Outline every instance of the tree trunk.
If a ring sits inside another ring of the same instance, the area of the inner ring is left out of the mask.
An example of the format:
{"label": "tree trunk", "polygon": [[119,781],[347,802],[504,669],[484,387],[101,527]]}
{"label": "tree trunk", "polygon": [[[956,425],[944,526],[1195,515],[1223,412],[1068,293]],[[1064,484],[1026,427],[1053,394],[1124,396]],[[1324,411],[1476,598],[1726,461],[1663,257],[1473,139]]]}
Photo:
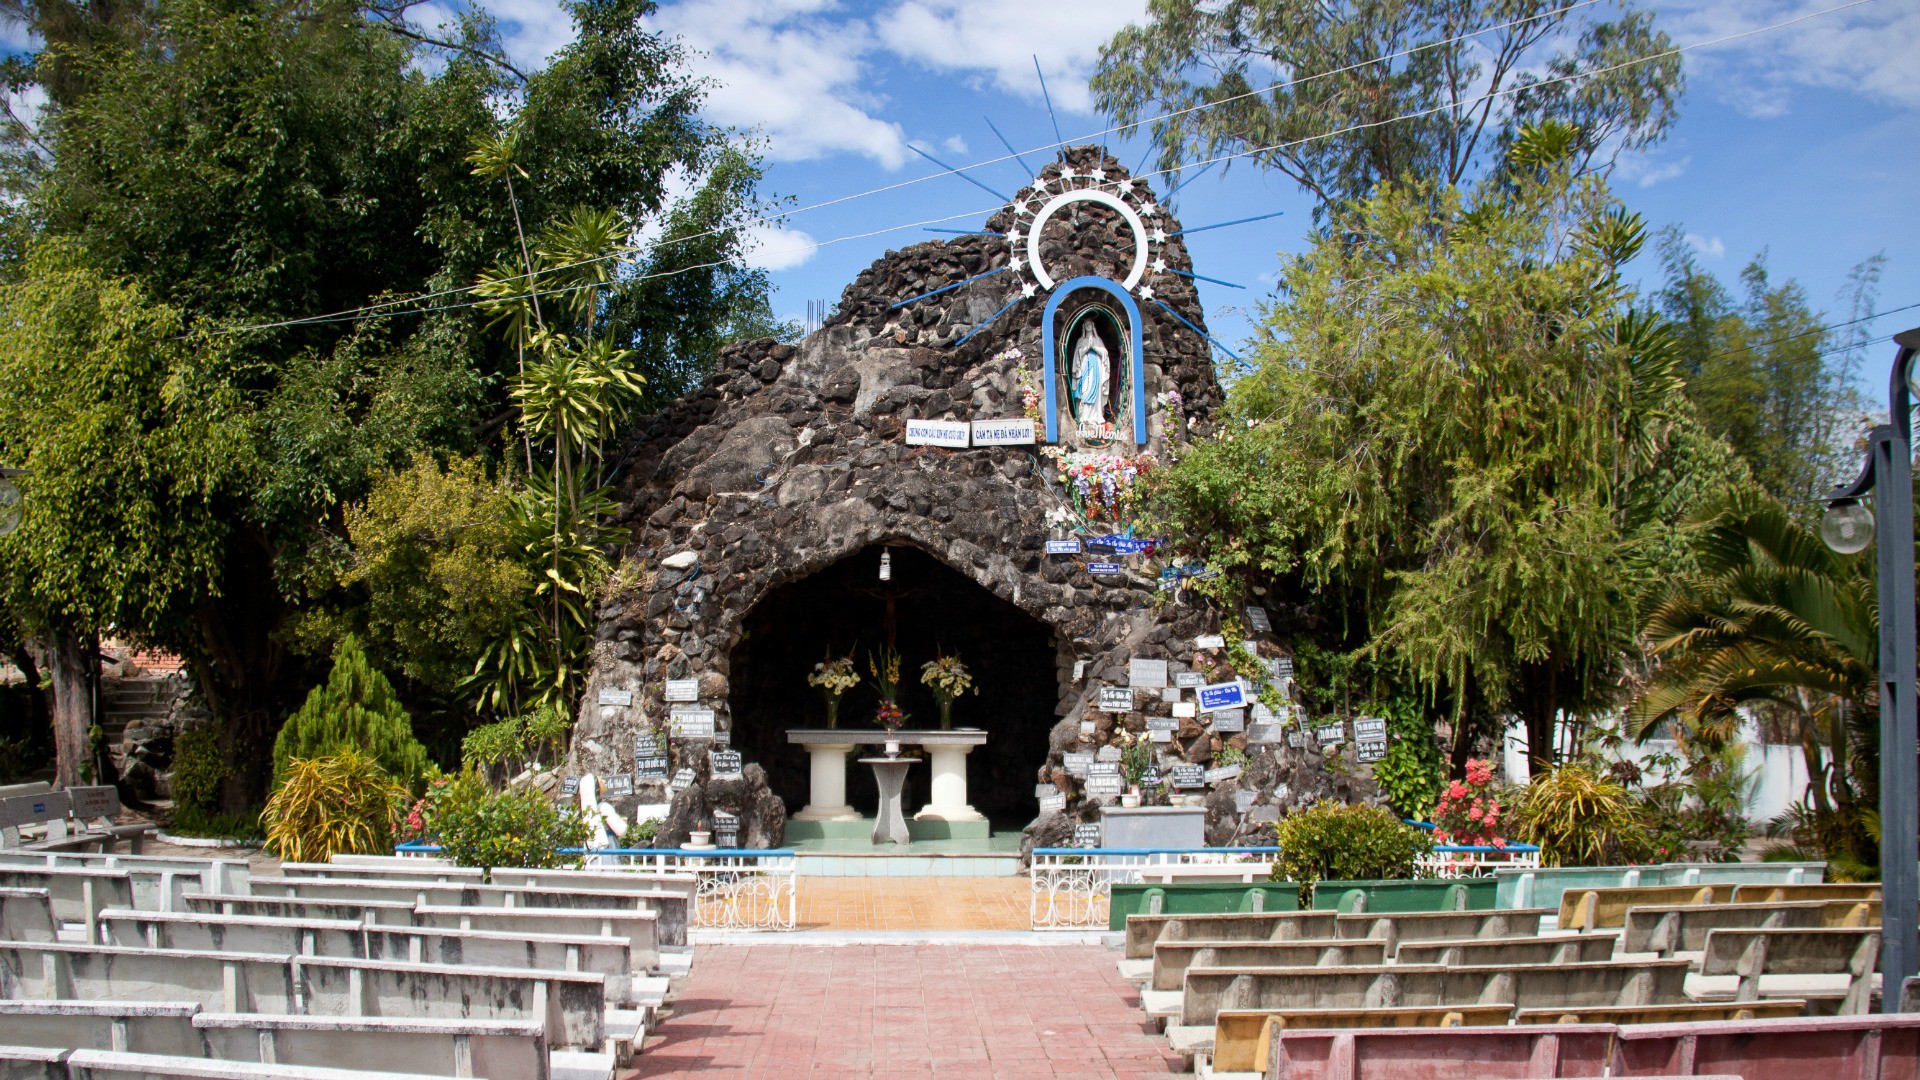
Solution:
{"label": "tree trunk", "polygon": [[1559,667],[1551,664],[1523,665],[1520,672],[1521,689],[1516,705],[1526,729],[1530,780],[1553,769],[1557,755],[1554,739],[1554,730],[1558,709]]}
{"label": "tree trunk", "polygon": [[229,770],[221,788],[220,811],[239,814],[262,805],[271,777],[271,750],[279,725],[289,711],[287,665],[281,634],[288,609],[273,580],[270,556],[264,547],[235,543],[221,578],[235,585],[217,600],[208,602],[194,613],[195,641],[187,653],[194,670],[196,685],[217,725],[219,747]]}
{"label": "tree trunk", "polygon": [[36,652],[38,664],[45,668],[50,678],[57,786],[70,787],[93,781],[90,730],[93,720],[86,651],[78,636],[62,628],[36,635],[30,647]]}

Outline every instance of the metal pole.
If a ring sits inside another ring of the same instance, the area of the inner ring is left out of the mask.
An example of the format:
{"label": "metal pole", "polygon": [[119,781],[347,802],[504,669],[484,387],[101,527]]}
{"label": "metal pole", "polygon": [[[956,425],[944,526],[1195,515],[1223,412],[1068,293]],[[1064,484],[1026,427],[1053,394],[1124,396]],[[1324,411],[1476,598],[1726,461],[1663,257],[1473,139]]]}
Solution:
{"label": "metal pole", "polygon": [[1899,1012],[1904,983],[1920,969],[1920,929],[1914,917],[1920,910],[1920,789],[1916,789],[1916,762],[1920,755],[1920,715],[1916,714],[1916,629],[1912,468],[1909,440],[1897,424],[1875,430],[1869,451],[1874,455],[1877,564],[1880,619],[1880,690],[1881,698],[1880,783],[1882,895],[1882,1012]]}

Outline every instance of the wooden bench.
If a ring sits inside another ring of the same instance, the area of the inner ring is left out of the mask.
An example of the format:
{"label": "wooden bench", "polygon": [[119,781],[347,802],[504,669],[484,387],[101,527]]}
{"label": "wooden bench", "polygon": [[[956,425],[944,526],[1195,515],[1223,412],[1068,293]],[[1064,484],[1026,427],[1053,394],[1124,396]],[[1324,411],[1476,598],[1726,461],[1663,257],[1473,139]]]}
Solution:
{"label": "wooden bench", "polygon": [[1786,1077],[1798,1080],[1862,1080],[1913,1076],[1920,1057],[1920,1013],[1885,1013],[1866,1016],[1775,1019],[1714,1023],[1680,1023],[1617,1028],[1613,1050],[1613,1076],[1644,1076],[1655,1073],[1726,1072],[1761,1080]]}
{"label": "wooden bench", "polygon": [[1383,942],[1326,940],[1314,942],[1250,942],[1246,943],[1160,942],[1155,947],[1149,984],[1156,991],[1180,990],[1185,972],[1191,967],[1238,968],[1365,965],[1372,966],[1385,963],[1385,946]]}
{"label": "wooden bench", "polygon": [[1412,1027],[1445,1028],[1475,1025],[1506,1025],[1513,1006],[1498,1004],[1481,1006],[1347,1010],[1341,1009],[1310,1009],[1282,1012],[1255,1010],[1227,1010],[1217,1014],[1210,1049],[1214,1072],[1257,1072],[1270,1057],[1271,1032],[1279,1030]]}
{"label": "wooden bench", "polygon": [[1623,927],[1628,910],[1640,906],[1669,906],[1731,903],[1736,887],[1732,885],[1706,884],[1608,889],[1570,889],[1562,893],[1556,927],[1561,930],[1590,930]]}
{"label": "wooden bench", "polygon": [[1488,967],[1391,965],[1342,968],[1188,969],[1177,1008],[1182,1026],[1212,1025],[1218,1012],[1230,1009],[1295,1010],[1313,1008],[1375,1008],[1509,1003],[1518,1008],[1686,1003],[1685,982],[1690,965],[1684,961],[1652,961],[1643,963],[1584,963],[1553,966]]}
{"label": "wooden bench", "polygon": [[1489,966],[1551,965],[1610,961],[1615,958],[1616,936],[1604,934],[1589,935],[1403,943],[1395,954],[1395,963]]}
{"label": "wooden bench", "polygon": [[1487,1026],[1444,1028],[1273,1029],[1265,1075],[1274,1080],[1485,1080],[1492,1078],[1600,1077],[1607,1074],[1617,1026],[1607,1024],[1573,1025]]}
{"label": "wooden bench", "polygon": [[1808,883],[1804,884],[1751,884],[1736,886],[1731,900],[1736,903],[1777,903],[1798,901],[1861,900],[1881,900],[1881,886],[1877,883]]}
{"label": "wooden bench", "polygon": [[1707,933],[1715,929],[1798,929],[1828,927],[1863,927],[1880,925],[1879,901],[1846,900],[1834,901],[1817,901],[1638,907],[1629,912],[1622,932],[1621,951],[1628,953],[1652,953],[1667,957],[1679,952],[1703,952]]}
{"label": "wooden bench", "polygon": [[1733,999],[1739,1002],[1759,1001],[1763,994],[1762,978],[1772,976],[1843,975],[1848,979],[1844,993],[1819,996],[1797,988],[1790,997],[1839,997],[1838,1015],[1861,1015],[1869,1010],[1881,944],[1879,928],[1823,928],[1819,929],[1715,929],[1708,933],[1700,970],[1702,977],[1737,975],[1739,982]]}

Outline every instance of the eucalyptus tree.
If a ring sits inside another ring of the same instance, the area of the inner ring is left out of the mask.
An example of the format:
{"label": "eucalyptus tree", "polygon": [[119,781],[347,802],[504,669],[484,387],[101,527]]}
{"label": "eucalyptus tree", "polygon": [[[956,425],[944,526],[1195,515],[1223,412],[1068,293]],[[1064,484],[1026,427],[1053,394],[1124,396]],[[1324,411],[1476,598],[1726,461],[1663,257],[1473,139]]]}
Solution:
{"label": "eucalyptus tree", "polygon": [[1120,124],[1149,126],[1163,169],[1229,154],[1291,176],[1325,208],[1344,200],[1365,198],[1380,181],[1408,179],[1458,186],[1501,162],[1520,130],[1550,120],[1579,128],[1574,168],[1585,168],[1658,142],[1674,119],[1684,84],[1680,59],[1651,14],[1623,1],[1599,8],[1550,0],[1149,0],[1145,22],[1124,28],[1104,46],[1092,86],[1098,106]]}

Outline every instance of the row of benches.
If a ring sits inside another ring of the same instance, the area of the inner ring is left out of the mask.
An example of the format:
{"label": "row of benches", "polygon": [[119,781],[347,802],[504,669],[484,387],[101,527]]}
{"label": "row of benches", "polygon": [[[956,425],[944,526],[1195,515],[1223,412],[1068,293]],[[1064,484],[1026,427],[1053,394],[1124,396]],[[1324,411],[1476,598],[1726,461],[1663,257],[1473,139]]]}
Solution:
{"label": "row of benches", "polygon": [[[24,1048],[15,1063],[33,1075],[96,1075],[92,1054],[145,1055],[150,1075],[295,1075],[347,1066],[384,1073],[492,1077],[605,1076],[636,1049],[670,988],[669,975],[687,966],[686,929],[695,888],[688,876],[564,871],[497,871],[489,882],[476,872],[413,859],[284,867],[278,876],[250,876],[243,864],[155,857],[1,853],[0,862],[0,995],[17,1007],[0,1013],[0,1047]],[[187,1060],[193,1072],[158,1065],[159,1058]]]}
{"label": "row of benches", "polygon": [[[1620,1023],[1798,1016],[1808,1006],[1854,1016],[1869,1008],[1879,948],[1877,893],[1867,886],[1794,888],[1737,894],[1727,889],[1639,890],[1630,898],[1593,890],[1565,897],[1561,916],[1583,912],[1588,930],[1542,935],[1550,910],[1349,915],[1326,911],[1129,917],[1123,942],[1122,974],[1145,983],[1141,998],[1150,1015],[1166,1022],[1176,1049],[1211,1056],[1217,1068],[1250,1069],[1271,1029],[1472,1025],[1574,1021]],[[1779,976],[1831,975],[1839,985],[1795,987],[1794,996],[1768,998],[1763,980]],[[1696,901],[1636,907],[1634,899]],[[1827,897],[1757,902],[1778,896]]]}
{"label": "row of benches", "polygon": [[117,791],[113,786],[84,786],[55,791],[42,782],[6,786],[0,790],[0,848],[47,852],[111,851],[123,841],[134,854],[139,852],[145,838],[157,830],[150,823],[118,824],[114,820],[122,810]]}

